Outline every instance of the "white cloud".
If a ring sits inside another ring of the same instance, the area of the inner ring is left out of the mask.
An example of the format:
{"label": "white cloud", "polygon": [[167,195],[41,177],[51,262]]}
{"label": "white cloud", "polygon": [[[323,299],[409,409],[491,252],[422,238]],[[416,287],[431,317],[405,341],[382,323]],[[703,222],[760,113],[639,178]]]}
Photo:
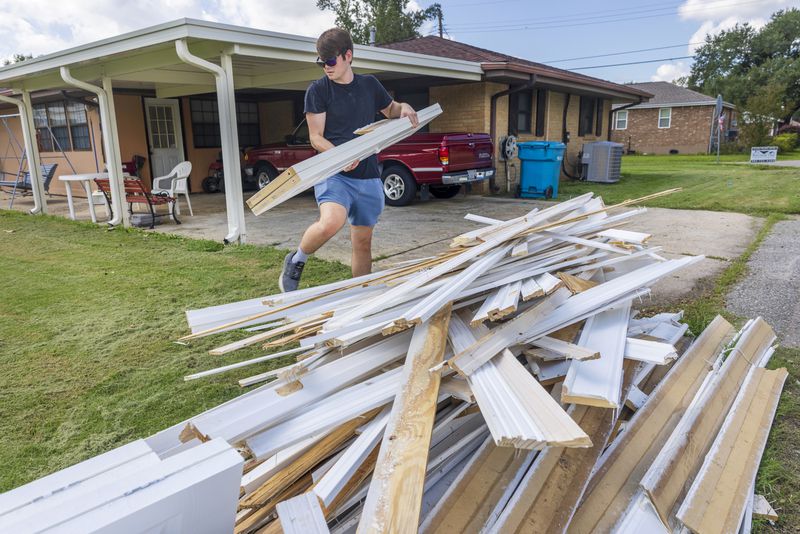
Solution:
{"label": "white cloud", "polygon": [[[679,18],[685,21],[700,21],[700,26],[693,34],[689,40],[688,55],[694,55],[699,46],[691,43],[704,43],[706,36],[715,35],[724,30],[732,29],[736,24],[748,23],[755,28],[763,27],[768,21],[771,14],[779,10],[794,7],[800,7],[800,0],[685,0],[678,10]],[[689,74],[691,60],[687,63],[679,61],[658,65],[655,74],[651,76],[651,81],[670,81]]]}
{"label": "white cloud", "polygon": [[687,76],[689,74],[690,68],[688,64],[683,61],[674,62],[663,64],[658,67],[655,74],[651,76],[650,81],[664,81],[671,82],[683,76]]}
{"label": "white cloud", "polygon": [[217,2],[206,0],[140,0],[136,2],[118,2],[107,0],[3,0],[0,4],[0,59],[10,57],[15,53],[42,55],[180,18],[194,18],[287,33],[315,36],[334,25],[334,14],[318,10],[315,0],[221,0]]}

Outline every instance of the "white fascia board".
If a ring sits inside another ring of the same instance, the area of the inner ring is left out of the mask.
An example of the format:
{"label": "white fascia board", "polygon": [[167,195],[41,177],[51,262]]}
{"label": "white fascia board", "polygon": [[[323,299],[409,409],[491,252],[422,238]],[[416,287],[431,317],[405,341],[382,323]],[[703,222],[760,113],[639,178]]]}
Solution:
{"label": "white fascia board", "polygon": [[566,403],[586,404],[609,408],[619,408],[621,401],[620,397],[622,383],[623,361],[627,337],[627,328],[630,315],[630,304],[603,312],[588,318],[577,344],[600,352],[600,359],[572,362],[563,385],[561,400]]}
{"label": "white fascia board", "polygon": [[0,518],[13,511],[29,505],[35,502],[42,502],[55,495],[67,493],[80,488],[94,485],[95,481],[110,474],[113,479],[118,469],[134,464],[141,466],[141,462],[154,463],[158,461],[158,457],[145,441],[140,439],[56,472],[4,493],[0,494]]}
{"label": "white fascia board", "polygon": [[283,396],[273,389],[267,389],[256,395],[246,398],[242,402],[230,403],[222,408],[190,420],[190,424],[198,433],[211,437],[221,437],[232,443],[236,443],[248,436],[286,419],[304,407],[316,402],[376,371],[406,354],[410,337],[410,332],[393,336],[327,364],[305,374],[301,380],[304,387],[291,395]]}
{"label": "white fascia board", "polygon": [[307,492],[278,503],[276,509],[283,534],[328,534],[329,532],[319,501],[313,492]]}
{"label": "white fascia board", "polygon": [[281,449],[292,445],[318,432],[324,431],[344,423],[375,408],[385,405],[393,399],[400,385],[402,368],[400,367],[361,382],[327,397],[308,407],[300,416],[277,425],[247,439],[246,444],[254,459],[258,460],[269,456]]}
{"label": "white fascia board", "polygon": [[664,526],[653,506],[643,492],[639,491],[631,501],[620,521],[615,527],[613,531],[616,534],[639,534],[643,533],[652,534],[670,534],[671,530]]}
{"label": "white fascia board", "polygon": [[668,343],[662,343],[660,342],[635,338],[627,338],[624,357],[629,359],[647,363],[654,363],[658,365],[664,365],[676,359],[678,355],[674,346]]}
{"label": "white fascia board", "polygon": [[19,524],[14,521],[0,525],[0,529],[10,532],[44,531],[55,527],[64,532],[135,532],[143,524],[167,527],[165,531],[174,531],[174,517],[183,518],[177,523],[184,532],[217,531],[230,530],[233,526],[243,463],[242,456],[222,440],[213,440],[141,469],[122,477],[116,477],[87,495],[48,506],[47,499],[39,505],[44,507],[31,516],[23,518]]}
{"label": "white fascia board", "polygon": [[628,242],[629,243],[644,244],[653,235],[650,234],[613,228],[600,231],[597,236],[606,237],[616,241]]}

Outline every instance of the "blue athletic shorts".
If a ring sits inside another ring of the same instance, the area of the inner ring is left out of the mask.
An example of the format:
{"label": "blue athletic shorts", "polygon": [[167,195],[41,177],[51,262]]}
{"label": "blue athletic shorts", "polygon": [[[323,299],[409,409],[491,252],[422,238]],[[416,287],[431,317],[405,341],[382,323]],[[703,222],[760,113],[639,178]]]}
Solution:
{"label": "blue athletic shorts", "polygon": [[349,224],[356,226],[367,226],[372,227],[376,225],[384,207],[384,196],[381,178],[365,179],[359,179],[347,177],[340,174],[337,174],[314,186],[314,191],[318,206],[328,201],[341,205],[347,210]]}

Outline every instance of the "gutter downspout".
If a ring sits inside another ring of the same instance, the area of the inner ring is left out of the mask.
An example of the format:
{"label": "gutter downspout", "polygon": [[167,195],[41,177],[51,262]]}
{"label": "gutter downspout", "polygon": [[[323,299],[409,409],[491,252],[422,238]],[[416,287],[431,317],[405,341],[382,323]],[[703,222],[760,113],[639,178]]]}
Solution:
{"label": "gutter downspout", "polygon": [[575,180],[579,179],[579,176],[574,176],[569,173],[566,166],[567,160],[567,152],[566,145],[568,145],[569,141],[567,137],[567,122],[569,105],[571,100],[571,93],[567,92],[565,94],[562,118],[562,134],[565,147],[564,154],[561,163],[562,172],[569,178]]}
{"label": "gutter downspout", "polygon": [[[537,81],[536,74],[531,74],[530,79],[526,84],[512,88],[507,89],[496,93],[491,96],[490,113],[490,137],[496,149],[500,147],[495,142],[496,130],[497,100],[501,97],[516,93],[522,91],[531,89],[535,86]],[[490,180],[490,193],[498,192],[499,190],[495,184],[495,179],[493,176]],[[507,175],[505,180],[508,180]]]}
{"label": "gutter downspout", "polygon": [[109,226],[128,225],[128,215],[124,200],[124,186],[118,136],[112,100],[113,96],[110,78],[102,77],[103,88],[77,79],[72,76],[69,67],[61,66],[60,71],[61,77],[66,83],[97,95],[101,117],[101,126],[109,176],[111,194],[113,218],[108,222]]}
{"label": "gutter downspout", "polygon": [[40,159],[39,155],[38,148],[35,144],[35,129],[33,123],[31,100],[29,92],[23,91],[22,96],[22,100],[6,96],[0,95],[0,101],[17,106],[19,110],[25,149],[27,156],[29,170],[34,199],[34,208],[28,211],[31,214],[46,214],[47,211],[42,180]]}
{"label": "gutter downspout", "polygon": [[227,215],[228,221],[228,233],[223,240],[227,244],[235,242],[244,244],[246,240],[243,199],[238,134],[236,124],[235,101],[231,56],[225,53],[221,54],[220,60],[222,67],[190,53],[185,39],[175,40],[176,53],[183,62],[198,68],[213,75],[215,79],[220,125]]}
{"label": "gutter downspout", "polygon": [[625,110],[631,107],[642,104],[645,100],[640,96],[638,101],[624,105],[614,109],[612,105],[608,115],[608,137],[610,142],[610,138],[612,129],[613,115],[618,111]]}

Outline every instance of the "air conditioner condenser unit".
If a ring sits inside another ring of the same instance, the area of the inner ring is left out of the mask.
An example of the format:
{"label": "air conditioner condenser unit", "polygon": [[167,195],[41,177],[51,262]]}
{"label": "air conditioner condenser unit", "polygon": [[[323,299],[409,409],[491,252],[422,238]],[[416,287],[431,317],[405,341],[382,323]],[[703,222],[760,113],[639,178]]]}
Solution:
{"label": "air conditioner condenser unit", "polygon": [[620,179],[620,171],[623,148],[623,144],[606,141],[600,141],[598,142],[588,143],[583,145],[582,156],[581,160],[582,166],[582,178],[587,181],[601,183],[617,183]]}

